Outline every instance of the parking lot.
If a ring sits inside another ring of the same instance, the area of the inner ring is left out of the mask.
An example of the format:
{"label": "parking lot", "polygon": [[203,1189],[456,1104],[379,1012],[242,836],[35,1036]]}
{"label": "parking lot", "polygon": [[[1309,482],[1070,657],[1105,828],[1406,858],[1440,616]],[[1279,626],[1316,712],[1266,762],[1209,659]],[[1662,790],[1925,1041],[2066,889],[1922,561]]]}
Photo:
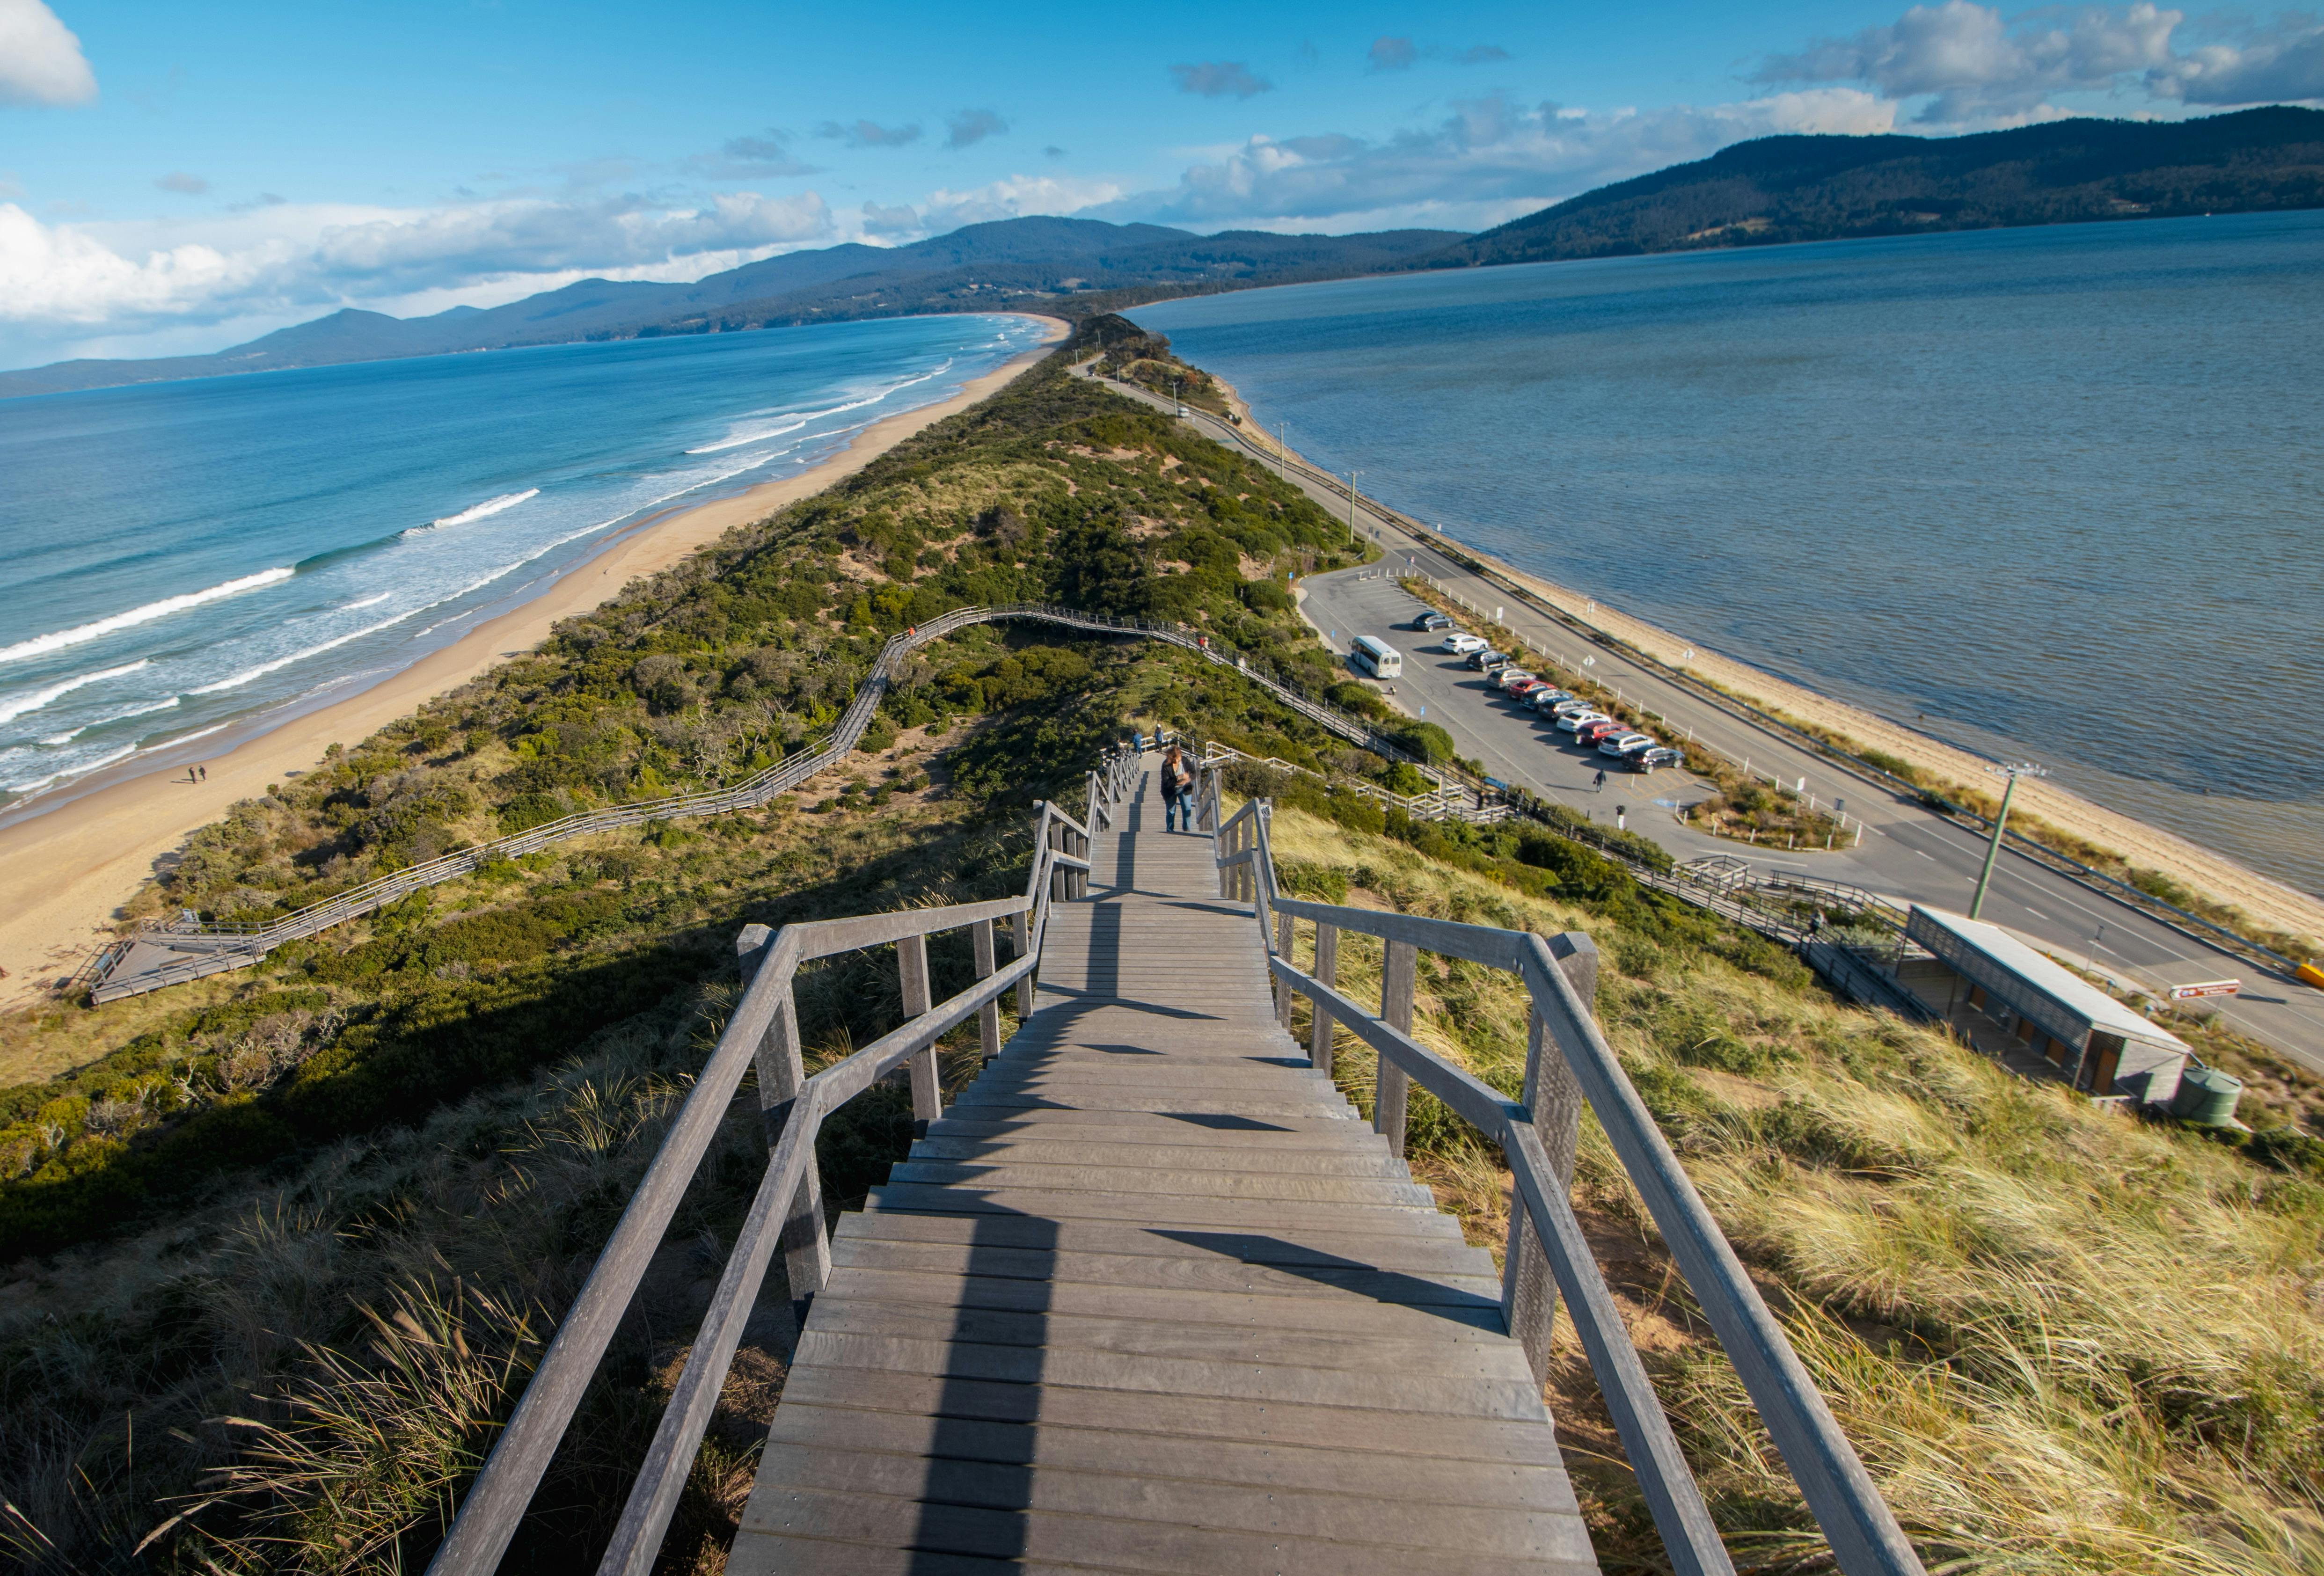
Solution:
{"label": "parking lot", "polygon": [[1305,609],[1335,650],[1344,654],[1359,635],[1379,638],[1403,653],[1403,676],[1377,685],[1406,714],[1441,725],[1453,738],[1457,753],[1481,762],[1488,775],[1530,789],[1609,825],[1620,823],[1661,843],[1681,859],[1726,847],[1677,823],[1675,812],[1715,793],[1712,788],[1679,767],[1636,775],[1554,727],[1550,717],[1505,696],[1488,676],[1442,649],[1443,635],[1413,631],[1410,622],[1431,610],[1377,570],[1367,578],[1344,571],[1308,583]]}

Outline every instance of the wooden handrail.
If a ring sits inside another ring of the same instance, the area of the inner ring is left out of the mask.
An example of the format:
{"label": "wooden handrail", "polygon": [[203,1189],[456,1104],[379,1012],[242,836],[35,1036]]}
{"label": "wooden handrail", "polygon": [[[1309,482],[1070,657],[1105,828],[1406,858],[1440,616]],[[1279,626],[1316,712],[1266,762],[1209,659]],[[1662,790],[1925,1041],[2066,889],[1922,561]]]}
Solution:
{"label": "wooden handrail", "polygon": [[770,1128],[779,1128],[761,1184],[599,1571],[649,1571],[773,1253],[811,1180],[815,1135],[826,1116],[884,1075],[928,1053],[937,1037],[1033,980],[1056,866],[1087,864],[1052,847],[1046,834],[1064,817],[1046,803],[1036,825],[1031,874],[1025,897],[790,925],[758,943],[744,995],[468,1493],[429,1570],[431,1576],[484,1576],[496,1569],[751,1063],[794,1018],[791,982],[800,962],[890,942],[904,954],[928,934],[966,926],[987,932],[995,919],[1021,917],[1030,942],[1010,965],[989,969],[989,941],[978,949],[982,976],[973,987],[931,1009],[923,1001],[900,1028],[806,1081],[785,1106],[769,1110]]}
{"label": "wooden handrail", "polygon": [[[1278,892],[1271,853],[1269,805],[1253,799],[1221,829],[1251,827],[1247,845],[1214,853],[1223,877],[1246,881],[1272,977],[1379,1053],[1376,1123],[1401,1153],[1404,1081],[1416,1082],[1503,1148],[1516,1191],[1503,1305],[1541,1375],[1554,1301],[1520,1309],[1521,1255],[1542,1252],[1563,1297],[1675,1570],[1688,1576],[1730,1576],[1732,1565],[1572,1209],[1568,1195],[1579,1100],[1561,1100],[1556,1084],[1578,1085],[1640,1194],[1847,1576],[1926,1576],[1918,1556],[1600,1031],[1574,973],[1595,984],[1595,948],[1583,935],[1556,937],[1286,898]],[[1518,974],[1533,1000],[1525,1101],[1510,1101],[1471,1074],[1419,1046],[1409,1034],[1410,958],[1420,950],[1452,956]],[[1319,955],[1346,930],[1379,937],[1388,951],[1381,1011],[1375,1015],[1290,961],[1290,919],[1316,925]],[[1536,1107],[1558,1123],[1548,1139],[1536,1123]],[[1328,1065],[1329,1051],[1318,1035],[1316,1064]]]}

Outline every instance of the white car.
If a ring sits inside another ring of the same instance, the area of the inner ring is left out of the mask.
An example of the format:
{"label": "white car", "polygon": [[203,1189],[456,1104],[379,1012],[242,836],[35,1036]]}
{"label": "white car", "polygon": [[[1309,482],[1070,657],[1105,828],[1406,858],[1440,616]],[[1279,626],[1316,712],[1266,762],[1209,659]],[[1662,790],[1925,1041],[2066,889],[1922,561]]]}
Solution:
{"label": "white car", "polygon": [[1491,682],[1505,693],[1518,685],[1533,679],[1535,675],[1512,666],[1500,669],[1494,675]]}
{"label": "white car", "polygon": [[1658,742],[1650,735],[1637,732],[1610,734],[1600,742],[1599,750],[1601,754],[1617,757],[1625,755],[1634,751],[1654,747]]}
{"label": "white car", "polygon": [[1555,726],[1560,730],[1571,733],[1575,732],[1587,723],[1612,720],[1600,712],[1586,709],[1563,714],[1557,717]]}
{"label": "white car", "polygon": [[1463,656],[1487,648],[1488,642],[1478,637],[1464,631],[1456,631],[1446,636],[1439,648],[1447,653],[1458,656]]}

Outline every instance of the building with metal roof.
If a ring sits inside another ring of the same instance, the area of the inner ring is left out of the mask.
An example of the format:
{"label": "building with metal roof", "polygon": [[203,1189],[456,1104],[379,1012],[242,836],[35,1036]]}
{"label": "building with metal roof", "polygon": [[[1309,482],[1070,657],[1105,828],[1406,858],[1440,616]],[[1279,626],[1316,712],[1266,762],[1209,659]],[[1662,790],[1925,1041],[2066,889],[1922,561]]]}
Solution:
{"label": "building with metal roof", "polygon": [[[2171,1101],[2193,1049],[2179,1037],[2076,975],[2000,926],[1914,904],[1910,910],[1904,937],[1932,955],[1899,965],[1898,980],[1979,1047],[1998,1052],[2021,1072],[2058,1079],[2096,1097],[2127,1096],[2144,1105]],[[1977,1033],[1979,1017],[1992,1032]]]}

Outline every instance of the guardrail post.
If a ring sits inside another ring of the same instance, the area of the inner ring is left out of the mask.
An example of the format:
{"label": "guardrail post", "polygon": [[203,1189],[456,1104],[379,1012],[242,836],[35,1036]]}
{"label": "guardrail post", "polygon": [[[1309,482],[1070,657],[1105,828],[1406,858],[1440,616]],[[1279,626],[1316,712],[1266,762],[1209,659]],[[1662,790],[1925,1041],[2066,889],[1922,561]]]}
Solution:
{"label": "guardrail post", "polygon": [[[760,1102],[770,1156],[779,1145],[806,1078],[793,991],[786,982],[771,1020],[754,1054]],[[809,1302],[828,1280],[830,1263],[817,1166],[809,1161],[785,1221],[780,1240],[795,1319],[803,1325]],[[735,943],[748,988],[772,933],[767,926],[752,924],[740,931]]]}
{"label": "guardrail post", "polygon": [[[1314,1003],[1310,1046],[1312,1064],[1328,1079],[1333,1070],[1334,1021],[1329,1009],[1319,1001]],[[1324,986],[1337,988],[1338,927],[1318,922],[1316,929],[1314,978]]]}
{"label": "guardrail post", "polygon": [[[908,1020],[928,1013],[932,1007],[925,934],[902,938],[896,943],[904,1015]],[[913,1055],[908,1066],[916,1137],[924,1137],[927,1125],[940,1118],[942,1109],[936,1046],[933,1042]]]}
{"label": "guardrail post", "polygon": [[[975,976],[980,980],[990,978],[997,970],[993,921],[987,919],[979,921],[972,927]],[[997,999],[980,1008],[978,1017],[981,1051],[983,1060],[989,1062],[1000,1055],[1001,1046],[999,1009]]]}
{"label": "guardrail post", "polygon": [[[1546,1019],[1536,1005],[1530,1013],[1523,1099],[1563,1194],[1570,1195],[1575,1168],[1582,1092],[1570,1067],[1554,1044]],[[1547,1380],[1557,1297],[1554,1277],[1527,1212],[1513,1192],[1509,1230],[1505,1251],[1502,1301],[1508,1329],[1522,1343],[1537,1380]],[[1600,954],[1592,939],[1583,932],[1565,932],[1549,939],[1549,949],[1582,1001],[1594,1010]]]}
{"label": "guardrail post", "polygon": [[[1289,913],[1278,912],[1276,917],[1277,951],[1286,962],[1291,962],[1294,941],[1294,920]],[[1291,1028],[1293,992],[1287,982],[1278,980],[1275,985],[1278,1019],[1286,1030]]]}
{"label": "guardrail post", "polygon": [[[1381,1020],[1408,1036],[1412,1024],[1416,979],[1417,948],[1411,943],[1387,941],[1383,972]],[[1374,1129],[1387,1137],[1391,1153],[1400,1159],[1404,1156],[1409,1076],[1383,1055],[1378,1059]]]}

